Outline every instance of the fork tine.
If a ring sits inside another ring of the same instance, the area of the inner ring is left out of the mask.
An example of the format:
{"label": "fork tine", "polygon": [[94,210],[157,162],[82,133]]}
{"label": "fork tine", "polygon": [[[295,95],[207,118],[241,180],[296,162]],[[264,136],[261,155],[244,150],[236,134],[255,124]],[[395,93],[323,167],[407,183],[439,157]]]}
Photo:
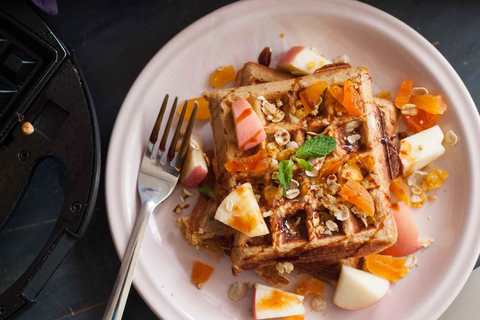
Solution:
{"label": "fork tine", "polygon": [[148,144],[147,149],[147,153],[149,156],[152,154],[155,144],[157,141],[163,117],[169,97],[169,96],[170,95],[166,94],[163,100],[162,105],[155,122],[154,127],[153,127],[150,135]]}
{"label": "fork tine", "polygon": [[174,157],[177,144],[183,122],[185,115],[187,107],[187,100],[183,105],[182,110],[180,116],[178,120],[177,126],[175,130],[174,135],[170,144],[167,155],[167,161],[171,161]]}
{"label": "fork tine", "polygon": [[177,169],[181,169],[182,166],[187,152],[190,145],[190,140],[197,113],[199,107],[198,102],[195,102],[194,108],[191,114],[186,131],[184,135],[181,147],[178,155],[177,160],[175,165]]}
{"label": "fork tine", "polygon": [[176,96],[171,110],[165,127],[164,131],[159,147],[159,152],[161,151],[165,151],[165,147],[168,136],[173,119],[174,116],[176,111],[178,99]]}

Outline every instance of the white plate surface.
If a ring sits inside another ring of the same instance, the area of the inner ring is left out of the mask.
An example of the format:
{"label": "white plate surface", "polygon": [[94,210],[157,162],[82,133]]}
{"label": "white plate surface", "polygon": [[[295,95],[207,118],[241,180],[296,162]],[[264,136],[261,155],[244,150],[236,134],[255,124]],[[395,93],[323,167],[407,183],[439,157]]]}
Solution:
{"label": "white plate surface", "polygon": [[[262,48],[268,45],[277,53],[293,45],[300,44],[316,47],[331,58],[345,53],[351,57],[352,64],[369,66],[377,89],[396,90],[401,80],[412,79],[418,84],[443,94],[450,107],[440,125],[445,129],[454,129],[461,141],[436,164],[449,171],[450,177],[439,193],[439,200],[415,212],[421,233],[433,237],[436,241],[429,249],[419,255],[419,267],[404,280],[393,286],[389,294],[378,304],[365,310],[354,312],[342,311],[331,305],[323,314],[308,313],[307,319],[364,319],[415,320],[436,319],[448,306],[463,286],[478,255],[480,243],[479,177],[480,163],[478,156],[479,118],[473,102],[463,83],[451,66],[432,45],[412,29],[386,13],[361,3],[351,1],[287,0],[264,0],[260,1],[243,1],[220,9],[199,20],[179,34],[160,50],[145,68],[131,89],[118,116],[112,137],[107,161],[106,192],[109,220],[115,244],[119,253],[123,253],[138,209],[136,179],[142,150],[165,92],[185,98],[199,95],[206,87],[207,78],[211,71],[221,65],[232,64],[239,68],[246,60],[254,60]],[[251,319],[248,298],[239,303],[230,302],[226,294],[229,284],[235,280],[256,279],[253,275],[247,272],[238,278],[232,277],[228,259],[217,260],[193,249],[186,244],[176,226],[172,209],[178,201],[178,193],[157,210],[155,217],[150,221],[134,282],[137,288],[154,312],[166,319]],[[201,291],[191,286],[189,278],[192,259],[201,258],[215,266],[214,276]],[[208,140],[209,124],[198,126],[199,133]],[[280,33],[286,34],[282,40]]]}

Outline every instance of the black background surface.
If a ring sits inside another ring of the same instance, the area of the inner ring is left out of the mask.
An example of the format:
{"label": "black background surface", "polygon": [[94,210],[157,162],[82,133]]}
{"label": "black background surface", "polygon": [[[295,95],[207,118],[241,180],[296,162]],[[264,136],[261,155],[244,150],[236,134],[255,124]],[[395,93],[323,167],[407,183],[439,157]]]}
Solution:
{"label": "black background surface", "polygon": [[[232,1],[196,0],[122,0],[93,0],[71,1],[59,0],[59,15],[45,18],[76,55],[89,85],[95,103],[101,132],[102,146],[102,160],[105,158],[112,127],[122,102],[134,80],[151,57],[174,35],[202,16]],[[102,182],[94,216],[85,237],[80,241],[48,284],[36,305],[20,315],[17,319],[100,319],[120,264],[114,249],[106,215],[104,194]],[[391,14],[407,23],[434,44],[458,72],[470,91],[477,104],[480,98],[477,81],[480,81],[480,43],[478,33],[480,29],[480,4],[473,1],[376,1],[368,0],[367,2]],[[59,206],[52,200],[59,191],[57,178],[53,174],[37,177],[51,186],[50,198],[43,197],[38,192],[27,195],[22,210],[35,213],[35,221],[21,219],[7,231],[10,238],[18,238],[35,243],[40,234],[44,234],[54,221],[50,214],[51,210]],[[0,244],[0,253],[19,258],[8,262],[0,258],[0,290],[15,278],[25,264],[25,257],[32,257],[32,247],[20,247],[14,243],[8,245]],[[155,319],[155,315],[150,311],[136,291],[132,290],[127,305],[124,319]]]}

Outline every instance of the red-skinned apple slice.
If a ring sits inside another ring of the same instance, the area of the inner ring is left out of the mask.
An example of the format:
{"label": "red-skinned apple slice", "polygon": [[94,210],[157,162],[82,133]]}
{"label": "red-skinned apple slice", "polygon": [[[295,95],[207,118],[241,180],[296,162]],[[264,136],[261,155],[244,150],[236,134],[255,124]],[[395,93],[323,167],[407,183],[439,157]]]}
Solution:
{"label": "red-skinned apple slice", "polygon": [[303,315],[305,311],[303,303],[304,298],[305,297],[260,284],[256,284],[254,289],[253,300],[253,310],[254,320],[269,319],[275,319],[299,315]]}
{"label": "red-skinned apple slice", "polygon": [[240,98],[233,101],[232,108],[235,124],[238,147],[243,150],[247,150],[256,146],[266,139],[266,134],[262,123],[259,117],[253,109],[249,102],[246,99]]}
{"label": "red-skinned apple slice", "polygon": [[194,188],[198,186],[207,176],[208,172],[208,167],[206,162],[204,153],[201,148],[200,144],[196,138],[192,136],[191,140],[190,147],[187,154],[183,168],[182,173],[181,181],[183,185],[189,188]]}
{"label": "red-skinned apple slice", "polygon": [[406,256],[412,254],[417,251],[422,247],[420,243],[418,229],[411,211],[405,204],[399,203],[398,209],[394,210],[393,213],[397,228],[398,236],[397,242],[391,247],[383,251],[382,254],[389,255],[397,257],[401,257]]}
{"label": "red-skinned apple slice", "polygon": [[335,291],[333,300],[334,304],[341,308],[348,310],[359,310],[370,306],[379,301],[388,291],[390,284],[388,280],[382,278],[361,270],[356,269],[345,265],[343,265],[338,283]]}
{"label": "red-skinned apple slice", "polygon": [[296,46],[291,48],[281,56],[278,67],[289,72],[295,75],[304,75],[311,74],[317,69],[332,62],[320,55],[312,49],[301,46]]}

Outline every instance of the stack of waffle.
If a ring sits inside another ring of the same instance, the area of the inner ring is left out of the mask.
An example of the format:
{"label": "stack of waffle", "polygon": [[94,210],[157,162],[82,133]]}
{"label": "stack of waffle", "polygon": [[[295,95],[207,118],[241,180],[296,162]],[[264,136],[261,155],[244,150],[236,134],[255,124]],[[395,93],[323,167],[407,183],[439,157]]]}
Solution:
{"label": "stack of waffle", "polygon": [[[181,225],[186,238],[192,245],[224,250],[231,258],[234,273],[254,268],[259,274],[266,275],[279,263],[290,262],[298,268],[328,280],[336,280],[340,263],[356,264],[359,257],[381,251],[396,242],[397,232],[390,210],[388,185],[391,174],[392,146],[389,142],[395,131],[396,118],[393,107],[384,101],[378,105],[372,95],[371,78],[365,68],[353,68],[346,64],[333,65],[318,71],[313,75],[291,79],[290,75],[253,63],[247,63],[237,76],[237,88],[212,91],[206,94],[210,106],[211,120],[215,144],[213,167],[215,178],[215,200],[201,200],[190,216],[181,219]],[[214,219],[216,207],[230,191],[247,181],[252,185],[269,231],[268,235],[251,238],[224,225]],[[325,157],[311,160],[314,170],[306,172],[298,166],[294,167],[293,179],[286,193],[278,184],[278,162],[292,156],[297,148],[317,135],[326,135],[336,138],[336,149]],[[235,133],[235,125],[231,108],[232,102],[240,98],[247,99],[263,123],[268,138],[255,148],[245,151],[238,149]],[[374,201],[375,209],[373,214],[368,215],[339,195],[340,187],[349,179],[354,179],[366,189]],[[342,88],[346,80],[351,81],[358,93],[358,103],[363,109],[362,116],[350,116],[330,88]],[[314,110],[306,110],[299,93],[306,88],[321,82],[328,86]],[[254,170],[236,170],[235,163],[240,159],[253,159]]]}

